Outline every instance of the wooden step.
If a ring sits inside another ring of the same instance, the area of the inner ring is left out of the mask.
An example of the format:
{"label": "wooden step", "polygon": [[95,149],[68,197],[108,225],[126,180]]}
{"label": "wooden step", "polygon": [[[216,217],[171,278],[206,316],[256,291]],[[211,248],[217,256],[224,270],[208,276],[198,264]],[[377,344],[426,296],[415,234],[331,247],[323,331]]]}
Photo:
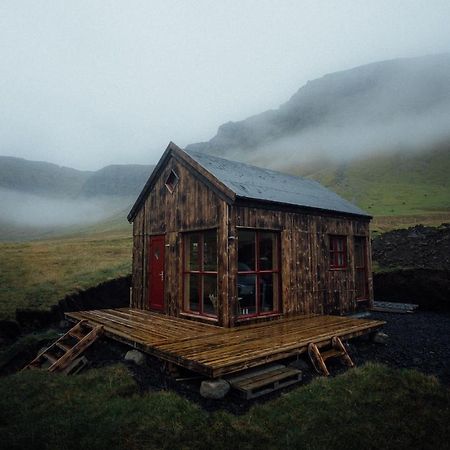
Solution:
{"label": "wooden step", "polygon": [[84,338],[85,336],[85,334],[82,334],[80,331],[76,330],[71,330],[68,332],[69,336],[70,336],[78,340],[80,340]]}
{"label": "wooden step", "polygon": [[322,352],[321,353],[322,358],[324,361],[331,357],[339,357],[343,355],[343,352],[339,350],[333,349],[332,349]]}
{"label": "wooden step", "polygon": [[58,358],[53,355],[50,354],[46,352],[41,355],[48,360],[51,364],[53,364],[57,362]]}
{"label": "wooden step", "polygon": [[[49,372],[57,371],[61,371],[65,369],[103,333],[103,326],[99,325],[94,328],[90,328],[84,331],[81,326],[85,325],[86,321],[82,320],[50,346],[42,352],[23,369],[38,368],[46,368]],[[70,336],[77,339],[76,345],[71,346],[63,342]],[[62,349],[64,353],[59,357],[51,353],[57,351],[61,353]],[[48,364],[43,364],[48,361],[51,365],[47,368]],[[82,366],[86,365],[85,361]]]}
{"label": "wooden step", "polygon": [[337,357],[341,359],[347,366],[351,367],[355,366],[341,340],[338,336],[334,336],[331,340],[331,348],[327,350],[320,350],[316,344],[312,342],[308,345],[308,353],[312,363],[316,371],[321,374],[327,376],[329,375],[329,372],[325,362],[328,358]]}
{"label": "wooden step", "polygon": [[245,399],[253,399],[301,381],[302,372],[297,369],[291,368],[281,365],[274,365],[261,370],[252,371],[245,374],[229,378],[227,380],[234,389]]}
{"label": "wooden step", "polygon": [[61,349],[66,352],[67,351],[69,351],[72,347],[69,346],[61,342],[58,341],[54,344]]}

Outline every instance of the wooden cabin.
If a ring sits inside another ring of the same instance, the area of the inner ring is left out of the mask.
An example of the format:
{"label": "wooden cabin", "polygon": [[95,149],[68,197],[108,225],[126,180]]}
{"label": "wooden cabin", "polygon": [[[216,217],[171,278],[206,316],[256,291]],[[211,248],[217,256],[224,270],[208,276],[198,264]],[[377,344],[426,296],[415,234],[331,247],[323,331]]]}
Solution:
{"label": "wooden cabin", "polygon": [[133,258],[131,308],[149,310],[170,316],[197,320],[225,327],[231,327],[288,315],[323,314],[343,315],[371,306],[373,299],[369,230],[370,216],[360,209],[314,181],[212,156],[201,152],[185,151],[170,143],[128,215],[128,220],[133,223]]}

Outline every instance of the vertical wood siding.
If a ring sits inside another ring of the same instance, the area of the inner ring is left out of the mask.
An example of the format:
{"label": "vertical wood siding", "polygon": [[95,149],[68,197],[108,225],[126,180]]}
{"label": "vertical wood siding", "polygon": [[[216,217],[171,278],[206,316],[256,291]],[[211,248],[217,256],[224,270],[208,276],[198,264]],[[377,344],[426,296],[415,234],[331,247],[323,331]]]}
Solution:
{"label": "vertical wood siding", "polygon": [[[355,297],[354,236],[366,236],[369,283],[369,305],[373,300],[371,274],[369,222],[365,220],[349,218],[307,214],[234,206],[232,214],[235,218],[237,227],[263,228],[279,230],[281,237],[281,254],[282,302],[284,314],[343,314],[357,310],[357,303]],[[341,235],[347,237],[347,267],[341,270],[329,270],[329,235]],[[235,302],[236,298],[230,298],[230,302]]]}
{"label": "vertical wood siding", "polygon": [[[132,307],[148,310],[147,256],[148,240],[151,235],[165,234],[165,312],[170,315],[178,316],[183,309],[183,294],[182,290],[183,282],[183,265],[182,258],[183,232],[213,228],[218,228],[218,253],[219,259],[218,280],[219,323],[222,324],[224,316],[228,315],[228,294],[227,267],[228,206],[226,202],[222,200],[210,189],[193,175],[185,166],[183,162],[171,158],[165,167],[138,213],[134,222],[133,265],[133,286]],[[179,177],[178,183],[171,194],[165,186],[165,182],[172,169]]]}
{"label": "vertical wood siding", "polygon": [[[235,205],[231,206],[187,168],[185,162],[171,157],[164,168],[155,185],[137,214],[133,224],[133,276],[132,307],[148,310],[147,273],[147,251],[149,235],[165,234],[165,306],[167,315],[179,316],[183,309],[183,236],[183,232],[216,228],[218,233],[218,324],[222,326],[234,326],[237,322],[235,315],[237,296],[236,278],[237,274],[237,239],[238,227],[279,230],[281,251],[281,274],[282,312],[287,315],[294,314],[342,314],[355,311],[358,305],[355,298],[354,236],[366,236],[369,305],[373,300],[369,222],[363,219],[267,209]],[[347,267],[342,270],[329,270],[329,234],[347,236]],[[180,179],[172,194],[164,185],[171,170],[175,171]]]}

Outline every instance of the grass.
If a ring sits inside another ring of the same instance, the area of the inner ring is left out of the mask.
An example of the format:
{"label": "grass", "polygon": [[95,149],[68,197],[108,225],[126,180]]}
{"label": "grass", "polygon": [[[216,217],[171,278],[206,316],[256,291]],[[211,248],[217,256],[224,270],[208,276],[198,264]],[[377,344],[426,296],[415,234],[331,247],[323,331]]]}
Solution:
{"label": "grass", "polygon": [[172,392],[150,392],[139,395],[137,386],[125,368],[121,365],[86,372],[81,375],[69,377],[35,371],[21,373],[3,378],[0,387],[0,430],[3,448],[14,449],[30,448],[37,449],[139,449],[143,448],[174,449],[246,448],[371,449],[445,448],[450,438],[450,391],[435,379],[415,371],[390,369],[384,366],[369,364],[335,378],[319,379],[265,404],[254,406],[246,415],[234,416],[222,411],[210,414],[196,405]]}
{"label": "grass", "polygon": [[374,216],[391,217],[394,222],[398,216],[405,218],[410,216],[410,223],[414,222],[413,216],[422,216],[426,217],[444,215],[448,219],[450,215],[450,179],[447,175],[450,171],[450,149],[449,144],[443,144],[432,149],[421,152],[401,152],[375,155],[367,158],[338,164],[326,162],[317,167],[299,167],[293,172],[315,179],[357,205]]}
{"label": "grass", "polygon": [[131,273],[131,248],[132,242],[131,233],[126,233],[119,231],[107,231],[107,232],[53,239],[13,243],[0,243],[0,319],[13,318],[16,308],[47,309],[66,295],[95,285],[103,281]]}

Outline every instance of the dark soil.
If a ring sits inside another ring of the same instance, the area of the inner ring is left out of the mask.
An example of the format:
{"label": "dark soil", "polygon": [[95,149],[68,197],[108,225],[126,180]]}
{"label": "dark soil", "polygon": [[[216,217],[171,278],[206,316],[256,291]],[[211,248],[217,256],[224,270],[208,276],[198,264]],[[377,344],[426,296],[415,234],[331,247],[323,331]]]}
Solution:
{"label": "dark soil", "polygon": [[[348,346],[351,357],[358,366],[370,361],[383,363],[393,367],[416,369],[428,374],[435,375],[445,384],[450,384],[450,314],[441,314],[430,312],[418,312],[411,314],[372,313],[371,318],[387,321],[382,331],[389,335],[389,343],[385,345],[373,343],[367,336],[351,340]],[[125,363],[143,392],[148,391],[172,390],[195,402],[208,411],[226,410],[234,414],[244,414],[252,405],[275,398],[298,386],[298,384],[251,401],[245,401],[233,393],[229,394],[222,400],[207,400],[200,396],[199,389],[202,378],[189,371],[182,371],[177,378],[192,378],[191,380],[179,381],[165,372],[165,363],[149,356],[146,367],[137,366],[133,363]],[[99,367],[123,361],[123,357],[130,347],[107,339],[102,339],[93,345],[86,353],[92,367]],[[303,384],[307,383],[317,376],[306,357],[303,357],[300,363],[303,367]],[[329,360],[328,366],[333,376],[348,370],[339,360]],[[281,363],[296,364],[295,358]]]}
{"label": "dark soil", "polygon": [[375,300],[412,303],[418,304],[423,310],[442,311],[450,311],[450,224],[443,224],[437,228],[419,225],[408,229],[396,230],[380,235],[373,240],[373,259],[381,269],[373,275]]}
{"label": "dark soil", "polygon": [[381,268],[414,268],[444,270],[450,270],[450,224],[443,224],[438,227],[426,227],[422,225],[418,225],[407,229],[394,230],[390,232],[384,233],[374,239],[372,244],[373,254],[373,259],[378,263]]}
{"label": "dark soil", "polygon": [[370,361],[380,362],[393,367],[416,369],[428,374],[437,376],[444,384],[450,385],[450,314],[419,311],[411,314],[372,313],[370,318],[382,320],[387,322],[381,331],[389,335],[389,341],[387,345],[376,344],[363,337],[350,341],[350,352],[357,365]]}
{"label": "dark soil", "polygon": [[373,277],[375,299],[381,301],[386,301],[418,304],[422,310],[439,311],[445,311],[450,312],[450,270],[422,269],[402,269],[388,272],[375,273]]}
{"label": "dark soil", "polygon": [[29,331],[46,327],[52,324],[55,324],[64,319],[64,313],[75,311],[127,307],[129,304],[129,291],[131,284],[131,275],[125,276],[103,282],[90,288],[68,295],[61,300],[48,311],[44,310],[16,309],[16,319],[22,328]]}

